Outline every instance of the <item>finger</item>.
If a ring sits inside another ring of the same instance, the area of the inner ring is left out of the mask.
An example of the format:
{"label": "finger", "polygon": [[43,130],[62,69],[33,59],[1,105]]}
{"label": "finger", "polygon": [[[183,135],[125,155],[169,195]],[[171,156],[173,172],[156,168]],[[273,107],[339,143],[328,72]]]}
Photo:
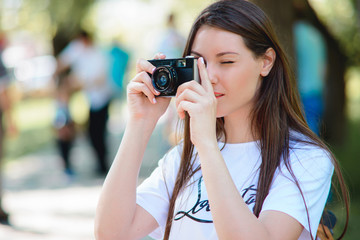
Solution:
{"label": "finger", "polygon": [[186,114],[186,112],[190,112],[190,109],[191,111],[193,105],[195,104],[187,101],[182,101],[182,103],[181,101],[177,107],[177,112],[180,119],[184,119]]}
{"label": "finger", "polygon": [[197,82],[195,80],[191,80],[193,81],[186,82],[180,85],[177,90],[176,97],[180,95],[184,91],[187,89],[189,89],[193,91],[199,93],[197,94],[203,95],[205,92],[204,88]]}
{"label": "finger", "polygon": [[189,89],[185,89],[182,93],[177,96],[175,102],[176,106],[179,106],[182,101],[186,101],[194,103],[198,103],[201,102],[201,98],[203,98],[198,93]]}
{"label": "finger", "polygon": [[155,68],[155,66],[154,66],[148,61],[144,59],[138,59],[136,66],[136,72],[138,73],[144,71],[148,72],[149,73],[153,73],[153,72]]}
{"label": "finger", "polygon": [[138,73],[133,80],[134,82],[138,82],[143,83],[154,93],[152,94],[158,95],[161,93],[159,92],[154,88],[152,84],[152,80],[151,78],[146,72],[142,71],[143,72]]}
{"label": "finger", "polygon": [[155,53],[154,59],[165,59],[166,57],[166,55],[160,52],[156,54]]}
{"label": "finger", "polygon": [[204,61],[203,57],[200,57],[198,61],[197,61],[198,63],[199,73],[201,81],[201,84],[207,92],[213,92],[213,88],[209,78],[208,74]]}
{"label": "finger", "polygon": [[141,93],[145,95],[151,103],[155,104],[156,102],[154,94],[151,91],[144,83],[136,82],[130,82],[128,86],[128,94],[137,94]]}

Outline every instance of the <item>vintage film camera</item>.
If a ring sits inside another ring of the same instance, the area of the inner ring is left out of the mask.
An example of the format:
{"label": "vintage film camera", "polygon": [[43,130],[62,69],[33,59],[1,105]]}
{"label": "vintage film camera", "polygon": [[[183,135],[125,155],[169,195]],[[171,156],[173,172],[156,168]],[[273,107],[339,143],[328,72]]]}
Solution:
{"label": "vintage film camera", "polygon": [[161,94],[158,96],[165,96],[170,97],[176,95],[177,88],[183,83],[193,80],[199,82],[199,77],[197,63],[197,59],[191,56],[184,58],[169,59],[149,60],[156,68],[151,76],[153,87]]}

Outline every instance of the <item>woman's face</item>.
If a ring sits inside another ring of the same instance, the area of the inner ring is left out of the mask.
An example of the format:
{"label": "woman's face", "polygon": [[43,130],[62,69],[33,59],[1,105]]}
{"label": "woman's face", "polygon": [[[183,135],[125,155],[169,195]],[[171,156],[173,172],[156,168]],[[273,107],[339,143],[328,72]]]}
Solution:
{"label": "woman's face", "polygon": [[246,46],[241,36],[227,31],[212,27],[206,26],[202,26],[196,34],[192,48],[191,55],[204,58],[207,68],[208,74],[214,90],[214,94],[217,99],[217,117],[225,117],[232,114],[241,115],[247,117],[253,107],[255,94],[260,85],[261,79],[261,74],[263,70],[263,63],[262,58],[256,59],[250,50]]}

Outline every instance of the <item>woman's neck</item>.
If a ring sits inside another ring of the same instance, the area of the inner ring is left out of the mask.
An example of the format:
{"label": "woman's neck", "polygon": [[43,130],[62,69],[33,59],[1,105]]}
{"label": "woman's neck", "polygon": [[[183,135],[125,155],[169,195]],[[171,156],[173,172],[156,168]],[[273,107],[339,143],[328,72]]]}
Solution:
{"label": "woman's neck", "polygon": [[224,117],[225,122],[224,125],[226,133],[226,142],[229,143],[239,143],[250,142],[256,140],[256,138],[252,132],[251,125],[251,121],[249,117],[244,117],[244,115],[233,114],[228,116]]}

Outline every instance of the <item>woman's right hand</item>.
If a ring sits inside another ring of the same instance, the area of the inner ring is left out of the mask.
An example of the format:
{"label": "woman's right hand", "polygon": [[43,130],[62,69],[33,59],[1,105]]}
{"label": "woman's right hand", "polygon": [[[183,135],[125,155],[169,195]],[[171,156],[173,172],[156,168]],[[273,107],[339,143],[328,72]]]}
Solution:
{"label": "woman's right hand", "polygon": [[[163,97],[154,98],[158,95],[161,94],[155,90],[152,84],[151,79],[148,73],[152,74],[152,73],[155,68],[151,63],[144,59],[139,59],[136,65],[136,69],[137,73],[135,77],[131,80],[127,87],[127,97],[128,105],[130,116],[130,120],[139,120],[154,121],[151,123],[156,123],[160,117],[164,114],[168,106],[171,99]],[[155,55],[154,59],[164,59],[165,55],[159,53]]]}

